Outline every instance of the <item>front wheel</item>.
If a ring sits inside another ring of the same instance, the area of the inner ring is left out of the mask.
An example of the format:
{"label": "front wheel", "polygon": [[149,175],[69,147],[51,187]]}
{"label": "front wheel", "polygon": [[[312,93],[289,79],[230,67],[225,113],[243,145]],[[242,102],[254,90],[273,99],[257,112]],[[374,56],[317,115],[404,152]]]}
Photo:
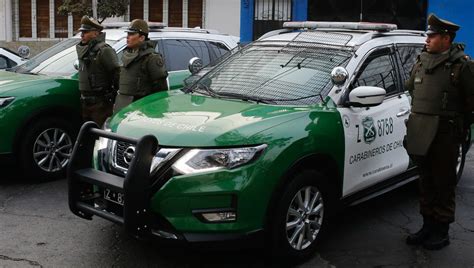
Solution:
{"label": "front wheel", "polygon": [[299,173],[295,175],[285,190],[274,215],[273,224],[269,225],[272,229],[271,242],[273,254],[284,257],[288,257],[297,261],[303,260],[311,256],[314,252],[326,224],[329,206],[329,201],[327,189],[323,175],[315,171],[307,170]]}
{"label": "front wheel", "polygon": [[23,137],[20,148],[20,153],[21,163],[27,175],[41,180],[50,179],[56,179],[65,174],[65,170],[72,152],[74,143],[75,133],[73,124],[61,118],[44,118],[32,124]]}

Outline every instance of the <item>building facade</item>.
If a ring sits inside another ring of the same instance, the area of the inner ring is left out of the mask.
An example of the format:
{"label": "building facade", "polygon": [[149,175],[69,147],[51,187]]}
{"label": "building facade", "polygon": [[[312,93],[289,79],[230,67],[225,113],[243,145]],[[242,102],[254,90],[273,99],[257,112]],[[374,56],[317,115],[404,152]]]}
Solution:
{"label": "building facade", "polygon": [[426,17],[432,12],[441,17],[462,25],[455,41],[465,43],[467,47],[466,51],[474,55],[474,21],[471,16],[474,12],[474,0],[459,0],[455,1],[445,0],[363,0],[357,1],[335,0],[241,0],[241,42],[245,43],[256,39],[264,33],[281,27],[285,21],[304,21],[308,20],[321,21],[361,21],[395,23],[401,29],[409,29],[426,30]]}
{"label": "building facade", "polygon": [[[106,21],[130,21],[137,18],[157,22],[163,22],[169,26],[180,27],[195,27],[208,28],[238,36],[240,28],[240,0],[130,0],[128,12],[124,17],[106,19]],[[61,15],[57,14],[57,8],[62,4],[63,0],[0,0],[0,41],[51,41],[73,36],[79,27],[81,16]],[[97,0],[90,0],[92,8],[96,10]]]}

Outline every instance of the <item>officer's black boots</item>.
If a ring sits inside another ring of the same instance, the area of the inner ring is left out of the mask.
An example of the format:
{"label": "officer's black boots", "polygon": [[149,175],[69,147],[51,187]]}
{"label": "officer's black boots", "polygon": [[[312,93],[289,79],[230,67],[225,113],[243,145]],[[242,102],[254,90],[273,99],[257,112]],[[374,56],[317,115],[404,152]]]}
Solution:
{"label": "officer's black boots", "polygon": [[430,250],[437,250],[441,249],[450,244],[449,234],[449,224],[447,223],[438,223],[440,222],[433,224],[430,235],[429,236],[423,243],[424,248]]}
{"label": "officer's black boots", "polygon": [[438,250],[450,244],[449,235],[449,224],[445,223],[437,222],[432,219],[428,217],[424,217],[423,227],[417,232],[408,236],[405,242],[410,245],[423,245],[423,247],[429,250]]}
{"label": "officer's black boots", "polygon": [[428,217],[423,217],[423,225],[421,229],[417,232],[409,235],[406,240],[407,245],[419,245],[423,244],[423,242],[429,238],[433,224],[433,220]]}

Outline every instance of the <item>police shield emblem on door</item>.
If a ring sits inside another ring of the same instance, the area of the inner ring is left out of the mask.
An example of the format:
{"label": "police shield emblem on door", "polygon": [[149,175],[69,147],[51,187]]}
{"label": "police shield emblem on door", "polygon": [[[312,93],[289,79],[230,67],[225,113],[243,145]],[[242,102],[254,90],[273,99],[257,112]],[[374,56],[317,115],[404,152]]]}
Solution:
{"label": "police shield emblem on door", "polygon": [[363,130],[364,136],[363,134],[364,140],[364,142],[368,144],[372,143],[376,138],[377,134],[376,131],[377,131],[374,124],[374,120],[370,117],[367,117],[362,120],[362,124],[364,131]]}

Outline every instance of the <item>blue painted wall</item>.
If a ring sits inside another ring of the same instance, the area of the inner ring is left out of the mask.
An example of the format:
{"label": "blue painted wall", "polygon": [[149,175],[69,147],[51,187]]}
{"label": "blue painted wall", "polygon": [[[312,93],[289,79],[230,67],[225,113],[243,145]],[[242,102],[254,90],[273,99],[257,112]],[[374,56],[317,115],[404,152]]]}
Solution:
{"label": "blue painted wall", "polygon": [[295,21],[306,21],[308,16],[308,0],[293,0],[292,3],[293,12],[292,15],[292,20]]}
{"label": "blue painted wall", "polygon": [[240,41],[243,45],[244,44],[251,42],[253,38],[253,30],[254,8],[254,0],[241,0],[241,10],[240,31]]}
{"label": "blue painted wall", "polygon": [[460,25],[461,27],[457,34],[455,41],[457,42],[461,42],[466,44],[466,52],[472,56],[473,58],[474,54],[474,0],[429,0],[428,5],[428,14],[435,13],[439,17],[453,22]]}

